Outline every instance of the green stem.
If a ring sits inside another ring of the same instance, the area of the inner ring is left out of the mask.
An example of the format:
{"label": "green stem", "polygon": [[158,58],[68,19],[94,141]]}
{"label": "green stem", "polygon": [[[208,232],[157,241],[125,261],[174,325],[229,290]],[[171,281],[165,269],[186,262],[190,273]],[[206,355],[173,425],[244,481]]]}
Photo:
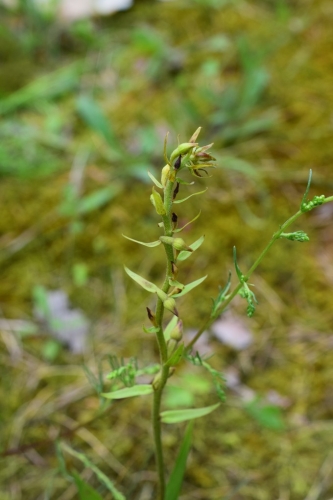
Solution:
{"label": "green stem", "polygon": [[[287,228],[299,218],[304,213],[300,210],[287,220],[280,228],[276,233],[274,233],[271,239],[254,263],[249,270],[244,276],[244,281],[247,281],[259,265],[271,247],[275,242]],[[203,333],[205,331],[209,328],[216,319],[226,308],[234,298],[239,292],[243,285],[241,282],[235,288],[232,293],[228,295],[226,299],[218,310],[217,314],[212,317],[210,316],[201,327],[193,338],[186,347],[186,351],[189,352],[193,346]],[[333,196],[325,198],[324,203],[327,203],[333,201]]]}
{"label": "green stem", "polygon": [[[167,358],[167,347],[164,336],[162,321],[163,323],[164,310],[163,301],[158,297],[155,314],[156,323],[159,329],[156,335],[160,354],[160,360],[162,367],[160,373],[160,377],[154,388],[154,394],[152,420],[155,448],[155,453],[158,478],[158,495],[159,500],[165,500],[165,469],[163,453],[162,436],[160,413],[163,391],[169,376],[169,367],[165,365]],[[172,236],[173,234],[171,215],[172,201],[172,197],[174,182],[168,181],[164,193],[164,203],[166,214],[162,216],[165,236]],[[172,245],[168,244],[164,244],[167,262],[166,269],[166,274],[162,289],[167,294],[170,287],[169,280],[172,276],[172,263],[174,260],[174,253]]]}

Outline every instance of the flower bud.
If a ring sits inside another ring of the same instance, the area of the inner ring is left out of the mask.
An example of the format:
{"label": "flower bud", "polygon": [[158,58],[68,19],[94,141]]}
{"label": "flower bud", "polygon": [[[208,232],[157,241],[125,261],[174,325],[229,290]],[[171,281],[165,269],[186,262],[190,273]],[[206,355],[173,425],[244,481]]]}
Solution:
{"label": "flower bud", "polygon": [[175,159],[181,155],[185,155],[190,151],[196,146],[199,144],[190,142],[188,143],[183,143],[178,146],[172,153],[170,159],[171,164]]}
{"label": "flower bud", "polygon": [[164,187],[166,186],[167,182],[169,179],[170,170],[170,166],[168,164],[163,167],[161,175],[161,183],[163,186]]}
{"label": "flower bud", "polygon": [[182,238],[175,238],[166,236],[162,236],[158,239],[164,243],[172,245],[177,251],[188,251],[192,253],[193,249],[186,245],[186,244]]}
{"label": "flower bud", "polygon": [[182,339],[183,333],[183,324],[182,320],[178,320],[176,327],[172,330],[170,334],[170,338],[178,342]]}
{"label": "flower bud", "polygon": [[158,372],[156,376],[154,378],[152,382],[152,385],[155,391],[159,389],[161,382],[161,372]]}
{"label": "flower bud", "polygon": [[167,299],[163,301],[163,303],[164,307],[170,311],[175,315],[178,316],[178,312],[176,308],[176,303],[174,299],[170,297],[167,298]]}

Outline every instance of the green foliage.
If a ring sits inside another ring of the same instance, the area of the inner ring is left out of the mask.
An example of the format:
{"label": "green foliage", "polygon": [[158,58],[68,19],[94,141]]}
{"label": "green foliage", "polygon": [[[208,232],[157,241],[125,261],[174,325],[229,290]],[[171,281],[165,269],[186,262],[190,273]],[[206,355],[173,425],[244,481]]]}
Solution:
{"label": "green foliage", "polygon": [[214,385],[219,398],[223,403],[225,400],[225,394],[224,390],[225,380],[224,375],[210,366],[207,360],[203,359],[197,351],[194,356],[190,354],[186,355],[187,360],[191,362],[194,366],[200,366],[207,370],[213,380]]}
{"label": "green foliage", "polygon": [[270,404],[265,403],[264,401],[259,398],[257,398],[244,405],[244,408],[248,414],[252,417],[262,426],[275,431],[281,431],[285,430],[285,423],[282,414],[281,409],[277,406]]}
{"label": "green foliage", "polygon": [[137,396],[141,396],[150,394],[154,391],[152,385],[135,385],[135,386],[122,389],[108,393],[102,393],[102,397],[109,399],[121,399],[133,397]]}
{"label": "green foliage", "polygon": [[79,114],[82,118],[93,131],[98,134],[106,140],[108,144],[112,149],[112,154],[117,158],[121,157],[123,154],[119,146],[119,142],[116,137],[115,133],[109,121],[96,101],[91,96],[83,95],[77,99],[77,109]]}
{"label": "green foliage", "polygon": [[[83,463],[83,465],[93,471],[102,484],[110,491],[114,498],[114,500],[126,500],[125,496],[115,487],[113,483],[98,467],[94,465],[84,453],[76,451],[65,443],[61,443],[60,450],[69,454],[78,460]],[[74,476],[80,495],[82,491],[83,492],[88,495],[90,488],[81,480],[77,480],[77,476],[76,472]]]}
{"label": "green foliage", "polygon": [[212,307],[211,316],[212,318],[216,318],[218,314],[219,309],[221,306],[223,302],[227,297],[227,294],[230,288],[231,284],[231,272],[229,271],[228,279],[226,284],[223,288],[219,286],[219,291],[218,295],[216,299],[212,299],[213,303]]}
{"label": "green foliage", "polygon": [[[182,320],[178,320],[180,315],[174,301],[203,282],[206,277],[201,278],[189,284],[185,285],[177,280],[179,262],[186,259],[203,241],[203,237],[196,241],[192,246],[188,247],[183,239],[174,237],[177,221],[172,210],[174,204],[188,200],[191,196],[176,201],[181,178],[175,175],[187,168],[193,175],[201,177],[201,173],[208,167],[213,167],[215,159],[208,151],[212,145],[200,147],[196,141],[200,132],[199,127],[189,141],[178,145],[168,159],[166,138],[164,146],[164,159],[167,165],[162,169],[161,184],[150,174],[151,179],[154,184],[151,199],[157,213],[163,221],[157,225],[164,230],[164,235],[159,237],[165,249],[167,262],[165,280],[161,288],[125,267],[127,274],[142,287],[148,291],[157,294],[157,305],[154,313],[147,307],[148,317],[154,325],[145,331],[156,335],[161,361],[161,368],[150,385],[136,385],[103,395],[109,398],[120,398],[153,393],[154,398],[152,423],[154,431],[156,460],[159,479],[160,496],[162,500],[166,499],[165,470],[161,440],[161,422],[170,424],[177,423],[207,415],[216,409],[221,403],[217,403],[203,408],[188,408],[160,411],[162,396],[172,369],[185,357],[195,365],[206,369],[212,378],[218,396],[221,401],[225,399],[223,375],[213,368],[198,353],[191,355],[191,349],[200,336],[213,322],[238,293],[248,302],[247,314],[250,318],[254,313],[257,300],[247,283],[249,278],[276,239],[285,237],[294,241],[305,240],[306,236],[304,232],[284,233],[286,228],[308,209],[307,195],[310,187],[311,173],[300,211],[286,221],[274,235],[257,260],[246,274],[242,273],[237,261],[236,246],[233,250],[234,266],[239,283],[230,294],[231,278],[230,273],[227,283],[213,302],[211,313],[202,327],[186,347],[182,341]],[[247,411],[264,426],[277,430],[282,428],[282,421],[279,414],[279,409],[270,405],[260,405],[255,401],[246,406]],[[251,64],[247,69],[256,84],[245,88],[243,96],[243,105],[246,110],[255,100],[264,80],[263,72],[252,74]],[[164,309],[171,310],[177,318],[171,321],[163,331]],[[168,488],[171,488],[174,482],[176,499],[178,495],[181,482],[180,476],[176,475],[169,480]],[[315,197],[315,203],[319,204],[332,200],[324,197]],[[157,242],[145,244],[147,246],[157,246]],[[162,195],[155,190],[155,186],[162,190]],[[180,323],[181,327],[175,336],[176,328]],[[182,468],[186,465],[182,459]],[[131,240],[137,243],[143,243],[136,240]]]}
{"label": "green foliage", "polygon": [[131,358],[126,364],[123,359],[119,360],[116,356],[112,355],[108,357],[112,370],[107,376],[107,378],[112,380],[117,379],[123,384],[127,387],[132,387],[135,383],[136,375],[138,370],[137,361],[135,358]]}
{"label": "green foliage", "polygon": [[170,424],[191,420],[202,417],[207,415],[216,409],[217,409],[220,403],[219,403],[203,408],[186,409],[180,410],[172,410],[164,411],[160,414],[162,422]]}
{"label": "green foliage", "polygon": [[192,441],[193,423],[191,422],[187,427],[184,433],[184,437],[182,442],[172,471],[166,488],[165,500],[177,500],[181,491],[181,489],[186,468],[186,464]]}
{"label": "green foliage", "polygon": [[102,500],[102,496],[93,488],[80,477],[79,474],[74,471],[73,470],[72,475],[72,476],[75,482],[78,492],[80,500]]}

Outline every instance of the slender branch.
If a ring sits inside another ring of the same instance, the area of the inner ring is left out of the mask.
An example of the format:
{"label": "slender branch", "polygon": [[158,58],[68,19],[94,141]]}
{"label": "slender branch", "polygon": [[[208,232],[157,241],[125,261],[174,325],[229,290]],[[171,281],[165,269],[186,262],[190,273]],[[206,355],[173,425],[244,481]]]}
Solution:
{"label": "slender branch", "polygon": [[[304,213],[300,210],[296,213],[285,222],[276,233],[274,233],[271,239],[259,256],[248,271],[244,276],[244,281],[247,281],[259,265],[265,256],[277,239],[279,239],[282,233]],[[235,288],[231,294],[229,294],[218,310],[216,315],[209,317],[200,328],[196,334],[188,344],[185,349],[188,353],[200,337],[212,324],[216,319],[227,307],[234,298],[239,292],[243,285],[241,282]],[[333,196],[325,198],[323,204],[333,201]]]}

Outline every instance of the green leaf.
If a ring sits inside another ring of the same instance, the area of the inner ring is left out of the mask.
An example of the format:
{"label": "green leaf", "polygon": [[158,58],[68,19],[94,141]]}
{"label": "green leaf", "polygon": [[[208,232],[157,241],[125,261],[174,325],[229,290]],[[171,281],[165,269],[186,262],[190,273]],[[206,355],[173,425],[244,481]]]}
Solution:
{"label": "green leaf", "polygon": [[179,495],[181,491],[181,488],[186,467],[187,458],[191,447],[192,437],[193,421],[187,426],[182,443],[180,447],[176,461],[173,469],[170,476],[168,483],[166,487],[166,493],[165,500],[178,500]]}
{"label": "green leaf", "polygon": [[124,268],[127,274],[142,287],[146,290],[152,293],[156,293],[157,289],[157,286],[140,276],[135,273],[129,269],[125,266],[124,267]]}
{"label": "green leaf", "polygon": [[155,247],[161,244],[161,241],[159,240],[153,242],[147,243],[136,240],[126,236],[127,235],[122,234],[123,237],[129,240],[144,246],[149,247]]}
{"label": "green leaf", "polygon": [[144,384],[140,385],[136,385],[132,387],[129,387],[108,393],[102,393],[101,395],[106,398],[109,399],[120,399],[139,396],[147,395],[152,393],[153,391],[153,387],[149,384]]}
{"label": "green leaf", "polygon": [[301,208],[303,204],[307,202],[307,197],[310,189],[312,178],[312,169],[310,169],[309,172],[308,180],[306,189],[302,199],[301,206]]}
{"label": "green leaf", "polygon": [[197,418],[207,415],[216,409],[221,404],[219,403],[206,407],[193,409],[174,410],[166,411],[160,413],[162,422],[167,423],[171,423],[169,424],[180,422]]}
{"label": "green leaf", "polygon": [[172,367],[177,365],[180,361],[181,360],[184,349],[184,343],[183,343],[181,344],[180,344],[170,357],[165,364],[167,366]]}
{"label": "green leaf", "polygon": [[237,257],[236,246],[234,246],[233,249],[233,258],[236,271],[237,275],[239,279],[240,283],[244,283],[244,276],[240,270],[240,269],[237,262]]}
{"label": "green leaf", "polygon": [[61,95],[63,95],[80,87],[81,77],[83,69],[81,61],[79,63],[75,63],[42,76],[35,78],[32,82],[18,90],[10,93],[8,97],[0,99],[0,112],[1,116],[7,113],[13,112],[23,107],[30,106],[37,102],[37,103],[49,101]]}
{"label": "green leaf", "polygon": [[80,215],[86,214],[91,212],[101,207],[107,203],[118,194],[120,190],[120,186],[112,185],[114,186],[108,186],[104,188],[99,189],[84,197],[77,202],[76,213]]}
{"label": "green leaf", "polygon": [[176,326],[178,321],[178,317],[174,315],[164,330],[164,335],[165,341],[168,341],[170,338],[170,334],[172,331]]}
{"label": "green leaf", "polygon": [[78,98],[76,106],[79,114],[89,127],[105,139],[112,148],[118,153],[120,152],[119,144],[117,140],[114,132],[108,119],[97,102],[89,95],[83,95]]}
{"label": "green leaf", "polygon": [[176,177],[176,181],[180,184],[185,185],[192,185],[196,183],[194,181],[190,182],[184,181],[183,179]]}
{"label": "green leaf", "polygon": [[185,198],[178,200],[173,201],[174,204],[178,204],[182,203],[186,201],[192,197],[197,195],[202,194],[206,192],[208,188],[207,188],[202,191],[194,193]]}
{"label": "green leaf", "polygon": [[[202,236],[192,244],[191,243],[190,248],[194,251],[198,249],[200,247],[204,240],[205,236],[204,235]],[[185,260],[192,255],[192,252],[186,251],[181,251],[178,256],[177,259],[177,261],[183,261]]]}
{"label": "green leaf", "polygon": [[265,402],[259,398],[255,398],[255,399],[246,404],[244,407],[248,414],[252,416],[262,427],[265,427],[275,431],[283,431],[285,428],[285,424],[282,413],[280,408],[274,405],[269,404],[265,404]]}
{"label": "green leaf", "polygon": [[219,291],[218,295],[216,299],[212,299],[213,303],[211,314],[211,317],[214,318],[217,316],[218,309],[226,298],[231,285],[231,273],[229,270],[228,279],[226,285],[222,288],[223,287],[219,287]]}
{"label": "green leaf", "polygon": [[65,451],[73,456],[82,462],[86,467],[90,469],[95,473],[98,478],[104,485],[112,494],[115,500],[126,500],[125,496],[116,488],[108,477],[96,466],[82,453],[76,451],[64,443],[61,443],[61,448]]}
{"label": "green leaf", "polygon": [[161,183],[148,171],[147,173],[150,178],[154,183],[155,185],[161,189],[163,189],[163,187]]}
{"label": "green leaf", "polygon": [[172,232],[176,233],[180,232],[186,227],[190,224],[192,223],[199,218],[201,214],[201,209],[195,218],[194,218],[190,221],[180,228],[178,229],[176,229]]}
{"label": "green leaf", "polygon": [[180,297],[186,294],[194,288],[202,283],[207,277],[207,275],[189,284],[185,285],[182,291],[174,295],[171,296],[173,297]]}
{"label": "green leaf", "polygon": [[72,474],[74,480],[78,490],[78,493],[80,500],[103,500],[103,499],[95,489],[93,488],[87,483],[74,471]]}

